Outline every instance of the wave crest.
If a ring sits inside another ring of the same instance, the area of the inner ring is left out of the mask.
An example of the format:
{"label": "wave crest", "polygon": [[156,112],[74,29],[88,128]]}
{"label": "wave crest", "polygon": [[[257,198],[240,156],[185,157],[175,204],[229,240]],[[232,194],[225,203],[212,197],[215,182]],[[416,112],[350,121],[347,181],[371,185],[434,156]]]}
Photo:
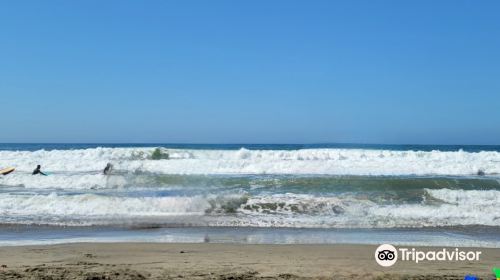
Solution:
{"label": "wave crest", "polygon": [[476,175],[480,171],[487,175],[500,175],[500,153],[495,151],[481,152],[472,152],[456,151],[452,152],[434,151],[406,151],[347,149],[262,150],[190,150],[162,149],[158,160],[152,160],[155,148],[94,148],[96,149],[37,151],[33,152],[23,151],[0,151],[0,166],[15,166],[18,172],[30,173],[36,164],[41,164],[47,170],[54,172],[94,172],[102,170],[108,162],[112,162],[116,169],[126,172],[150,172],[162,174],[317,174],[340,175],[446,175],[465,176]]}

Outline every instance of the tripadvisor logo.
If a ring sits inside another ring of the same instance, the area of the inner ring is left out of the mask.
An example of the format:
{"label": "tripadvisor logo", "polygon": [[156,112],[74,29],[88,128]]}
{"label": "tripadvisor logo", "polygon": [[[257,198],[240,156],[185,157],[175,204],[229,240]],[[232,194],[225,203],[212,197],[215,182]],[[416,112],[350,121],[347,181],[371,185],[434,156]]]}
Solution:
{"label": "tripadvisor logo", "polygon": [[395,264],[397,260],[397,249],[393,246],[389,244],[382,244],[376,249],[375,254],[375,259],[379,265],[386,267],[387,267],[391,266]]}
{"label": "tripadvisor logo", "polygon": [[480,251],[464,251],[457,248],[452,249],[446,248],[439,250],[432,250],[424,251],[413,248],[397,248],[389,244],[381,244],[375,251],[375,259],[378,264],[382,266],[387,267],[394,265],[398,260],[403,261],[409,261],[417,263],[417,264],[422,261],[478,261],[482,252]]}

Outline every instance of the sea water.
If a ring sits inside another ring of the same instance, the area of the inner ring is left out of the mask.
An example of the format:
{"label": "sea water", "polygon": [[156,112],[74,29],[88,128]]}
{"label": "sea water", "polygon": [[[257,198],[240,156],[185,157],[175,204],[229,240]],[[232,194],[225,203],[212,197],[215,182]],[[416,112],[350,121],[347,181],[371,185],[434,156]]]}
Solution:
{"label": "sea water", "polygon": [[[92,241],[226,242],[257,243],[398,243],[422,245],[479,246],[500,247],[500,146],[362,145],[344,144],[289,145],[238,144],[224,145],[148,144],[0,144],[0,167],[16,167],[16,172],[0,177],[0,245]],[[50,176],[32,176],[31,172],[39,163]],[[108,162],[114,166],[111,175],[103,175],[102,171]]]}

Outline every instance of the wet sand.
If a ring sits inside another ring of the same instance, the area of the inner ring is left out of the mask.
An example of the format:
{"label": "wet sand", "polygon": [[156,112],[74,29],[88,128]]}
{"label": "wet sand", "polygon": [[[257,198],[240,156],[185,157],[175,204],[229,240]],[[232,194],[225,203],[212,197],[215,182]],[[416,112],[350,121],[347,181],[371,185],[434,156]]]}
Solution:
{"label": "wet sand", "polygon": [[387,268],[380,267],[373,258],[376,246],[366,245],[248,245],[226,244],[116,243],[79,243],[59,245],[0,247],[0,279],[223,279],[463,279],[466,274],[475,274],[484,279],[493,279],[492,267],[500,265],[500,249],[472,248],[468,249],[482,251],[481,260],[477,262],[423,262],[418,264],[398,261],[394,266]]}

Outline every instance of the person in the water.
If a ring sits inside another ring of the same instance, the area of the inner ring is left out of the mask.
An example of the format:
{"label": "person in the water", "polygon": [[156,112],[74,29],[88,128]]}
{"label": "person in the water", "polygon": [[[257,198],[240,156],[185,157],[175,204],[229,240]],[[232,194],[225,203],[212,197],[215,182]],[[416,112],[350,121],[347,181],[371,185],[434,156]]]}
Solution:
{"label": "person in the water", "polygon": [[106,175],[107,175],[111,172],[112,168],[112,164],[110,163],[108,163],[103,171],[103,174]]}
{"label": "person in the water", "polygon": [[41,171],[41,165],[37,165],[36,169],[33,171],[32,175],[38,175],[38,174],[46,176],[48,175],[44,173]]}

